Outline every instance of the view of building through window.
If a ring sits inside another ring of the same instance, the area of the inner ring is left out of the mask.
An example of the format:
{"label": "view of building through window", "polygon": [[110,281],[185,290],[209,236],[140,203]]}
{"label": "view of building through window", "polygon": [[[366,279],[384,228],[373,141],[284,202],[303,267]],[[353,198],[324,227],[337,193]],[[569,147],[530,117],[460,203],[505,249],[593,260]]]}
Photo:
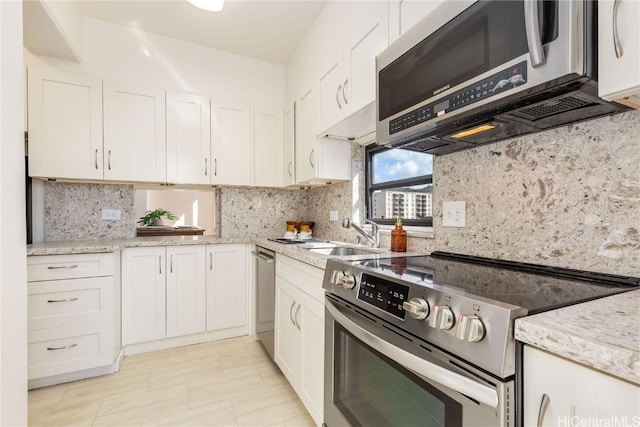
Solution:
{"label": "view of building through window", "polygon": [[432,155],[403,149],[387,149],[383,147],[370,146],[367,150],[367,172],[368,218],[383,224],[392,224],[399,216],[406,224],[423,225],[431,225],[433,212],[433,188],[432,184],[433,162]]}

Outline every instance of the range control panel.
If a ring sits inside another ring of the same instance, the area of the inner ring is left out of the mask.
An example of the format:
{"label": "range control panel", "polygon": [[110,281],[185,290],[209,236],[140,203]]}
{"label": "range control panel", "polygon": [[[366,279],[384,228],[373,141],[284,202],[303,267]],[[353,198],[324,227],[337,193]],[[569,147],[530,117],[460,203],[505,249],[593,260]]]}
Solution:
{"label": "range control panel", "polygon": [[440,116],[496,95],[508,90],[527,83],[527,62],[524,61],[514,66],[507,68],[473,84],[465,87],[455,92],[394,119],[389,121],[389,135],[393,134]]}
{"label": "range control panel", "polygon": [[377,277],[369,275],[365,273],[362,276],[358,293],[357,298],[374,306],[401,319],[405,318],[405,311],[402,304],[407,301],[409,291],[409,287],[404,285],[393,282]]}

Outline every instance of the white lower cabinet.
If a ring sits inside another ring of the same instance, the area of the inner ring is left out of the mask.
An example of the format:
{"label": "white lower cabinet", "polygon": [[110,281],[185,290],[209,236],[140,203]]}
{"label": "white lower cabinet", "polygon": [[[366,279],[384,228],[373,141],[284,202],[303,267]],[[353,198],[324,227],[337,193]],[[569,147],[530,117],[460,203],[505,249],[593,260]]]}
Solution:
{"label": "white lower cabinet", "polygon": [[205,331],[205,278],[204,269],[205,245],[186,245],[184,246],[127,248],[122,253],[122,343],[126,345]]}
{"label": "white lower cabinet", "polygon": [[[229,329],[231,332],[223,337],[248,334],[248,306],[247,297],[248,283],[247,244],[226,244],[206,245],[194,245],[127,248],[122,253],[122,345],[129,345]],[[202,336],[189,343],[206,341],[220,337]],[[189,344],[187,342],[176,342],[166,347]]]}
{"label": "white lower cabinet", "polygon": [[217,245],[207,245],[206,294],[206,329],[210,331],[238,327],[248,327],[248,306],[247,296],[248,290],[248,273],[247,246],[243,244],[219,244]]}
{"label": "white lower cabinet", "polygon": [[320,426],[323,421],[324,385],[324,309],[322,284],[323,270],[308,265],[278,254],[276,258],[275,361],[289,381],[314,420]]}
{"label": "white lower cabinet", "polygon": [[[117,282],[114,276],[114,253],[99,254],[33,256],[28,258],[28,380],[38,380],[113,365],[120,347],[115,332],[116,325],[114,297],[117,293]],[[49,381],[38,386],[53,384],[99,374],[88,372],[82,376]]]}
{"label": "white lower cabinet", "polygon": [[636,425],[640,420],[640,387],[609,375],[527,345],[524,349],[524,426],[557,426]]}

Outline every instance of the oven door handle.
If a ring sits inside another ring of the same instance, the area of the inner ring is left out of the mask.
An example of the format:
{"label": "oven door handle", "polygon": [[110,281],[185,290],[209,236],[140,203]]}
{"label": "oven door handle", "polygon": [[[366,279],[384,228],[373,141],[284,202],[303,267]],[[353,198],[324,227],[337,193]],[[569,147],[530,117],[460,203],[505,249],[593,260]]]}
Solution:
{"label": "oven door handle", "polygon": [[356,337],[374,349],[400,364],[428,382],[433,381],[478,401],[493,408],[497,408],[499,403],[497,391],[493,388],[437,365],[391,344],[363,328],[355,323],[342,313],[333,304],[330,300],[326,300],[325,307],[335,320]]}

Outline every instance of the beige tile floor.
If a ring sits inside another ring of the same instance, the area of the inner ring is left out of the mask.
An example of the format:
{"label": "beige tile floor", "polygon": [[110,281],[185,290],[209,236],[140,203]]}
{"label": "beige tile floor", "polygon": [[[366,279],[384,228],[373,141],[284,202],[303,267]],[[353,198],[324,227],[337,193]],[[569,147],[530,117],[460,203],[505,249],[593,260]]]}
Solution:
{"label": "beige tile floor", "polygon": [[273,426],[314,426],[313,421],[288,382],[258,342],[249,337],[241,337],[208,343],[125,357],[120,372],[110,375],[29,391],[29,426],[35,426]]}

